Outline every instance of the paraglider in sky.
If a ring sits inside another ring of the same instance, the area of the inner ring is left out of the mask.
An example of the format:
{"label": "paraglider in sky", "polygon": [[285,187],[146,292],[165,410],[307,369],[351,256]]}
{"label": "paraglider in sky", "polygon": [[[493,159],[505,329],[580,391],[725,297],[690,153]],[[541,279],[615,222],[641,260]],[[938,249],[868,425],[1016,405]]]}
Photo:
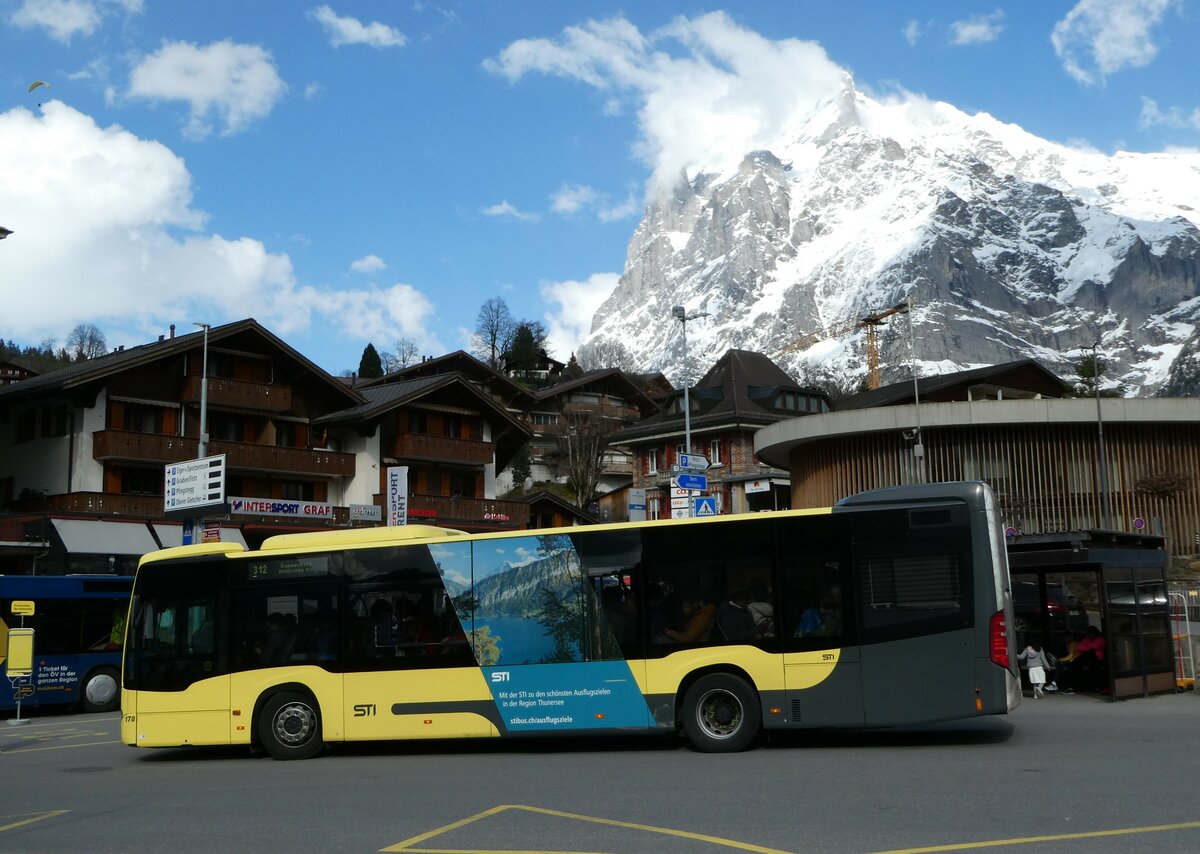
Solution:
{"label": "paraglider in sky", "polygon": [[47,82],[38,80],[31,83],[28,89],[28,92],[32,92],[39,87],[43,86],[47,88],[52,88],[51,84]]}

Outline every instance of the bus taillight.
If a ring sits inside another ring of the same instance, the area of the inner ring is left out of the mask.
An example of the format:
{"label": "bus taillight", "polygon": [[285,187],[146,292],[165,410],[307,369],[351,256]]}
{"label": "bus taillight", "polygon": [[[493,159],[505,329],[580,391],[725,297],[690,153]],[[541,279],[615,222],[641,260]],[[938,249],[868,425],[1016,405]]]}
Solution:
{"label": "bus taillight", "polygon": [[1008,670],[1010,662],[1009,650],[1005,612],[1001,610],[993,614],[989,620],[990,650],[990,658],[992,662]]}

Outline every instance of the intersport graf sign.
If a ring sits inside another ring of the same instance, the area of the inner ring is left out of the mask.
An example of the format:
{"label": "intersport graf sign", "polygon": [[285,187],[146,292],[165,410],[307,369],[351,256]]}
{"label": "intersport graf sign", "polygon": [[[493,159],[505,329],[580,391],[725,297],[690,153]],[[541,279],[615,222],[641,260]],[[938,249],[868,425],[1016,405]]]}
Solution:
{"label": "intersport graf sign", "polygon": [[239,497],[234,496],[229,498],[230,513],[245,515],[271,515],[292,518],[319,519],[328,519],[332,517],[333,505],[328,503]]}

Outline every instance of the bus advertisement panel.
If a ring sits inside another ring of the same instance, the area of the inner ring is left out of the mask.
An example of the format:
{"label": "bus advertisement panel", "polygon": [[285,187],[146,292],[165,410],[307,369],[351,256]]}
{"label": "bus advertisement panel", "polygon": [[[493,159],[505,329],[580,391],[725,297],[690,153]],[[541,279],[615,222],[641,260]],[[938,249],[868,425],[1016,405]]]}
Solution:
{"label": "bus advertisement panel", "polygon": [[[79,704],[85,711],[113,711],[119,707],[119,674],[124,630],[133,582],[133,577],[71,575],[67,576],[0,576],[0,710],[13,710],[19,694],[23,710],[38,706]],[[34,630],[32,672],[27,676],[10,679],[5,644],[11,627]]]}
{"label": "bus advertisement panel", "polygon": [[419,525],[277,536],[252,553],[228,542],[166,550],[144,556],[137,575],[124,657],[122,739],[134,746],[259,743],[276,758],[309,758],[331,742],[379,739],[516,736],[555,732],[680,731],[704,752],[734,751],[753,745],[763,729],[885,726],[1007,713],[1018,701],[1007,564],[994,496],[982,482],[904,487],[865,493],[826,509],[472,535]]}

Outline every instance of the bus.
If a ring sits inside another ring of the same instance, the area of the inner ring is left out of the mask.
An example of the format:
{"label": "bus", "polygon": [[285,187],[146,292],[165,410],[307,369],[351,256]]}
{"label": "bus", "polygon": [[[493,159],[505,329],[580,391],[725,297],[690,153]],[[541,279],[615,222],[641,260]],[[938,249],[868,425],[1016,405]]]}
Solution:
{"label": "bus", "polygon": [[[88,712],[110,712],[119,708],[121,655],[125,624],[134,578],[130,576],[92,575],[70,575],[62,576],[0,576],[0,710],[13,710],[19,698],[23,709],[43,706],[76,704]],[[34,672],[27,678],[10,678],[6,670],[8,629],[21,627],[34,629]],[[14,614],[13,601],[26,604],[14,610],[25,611],[32,605],[33,614]]]}
{"label": "bus", "polygon": [[476,534],[420,525],[277,535],[252,552],[230,543],[199,544],[147,554],[137,570],[124,653],[121,740],[136,747],[247,744],[280,759],[310,758],[334,742],[600,733],[681,732],[702,752],[738,751],[754,744],[763,729],[888,727],[1007,713],[1020,702],[1007,563],[997,504],[986,483],[965,482],[898,487],[861,493],[824,509]]}

